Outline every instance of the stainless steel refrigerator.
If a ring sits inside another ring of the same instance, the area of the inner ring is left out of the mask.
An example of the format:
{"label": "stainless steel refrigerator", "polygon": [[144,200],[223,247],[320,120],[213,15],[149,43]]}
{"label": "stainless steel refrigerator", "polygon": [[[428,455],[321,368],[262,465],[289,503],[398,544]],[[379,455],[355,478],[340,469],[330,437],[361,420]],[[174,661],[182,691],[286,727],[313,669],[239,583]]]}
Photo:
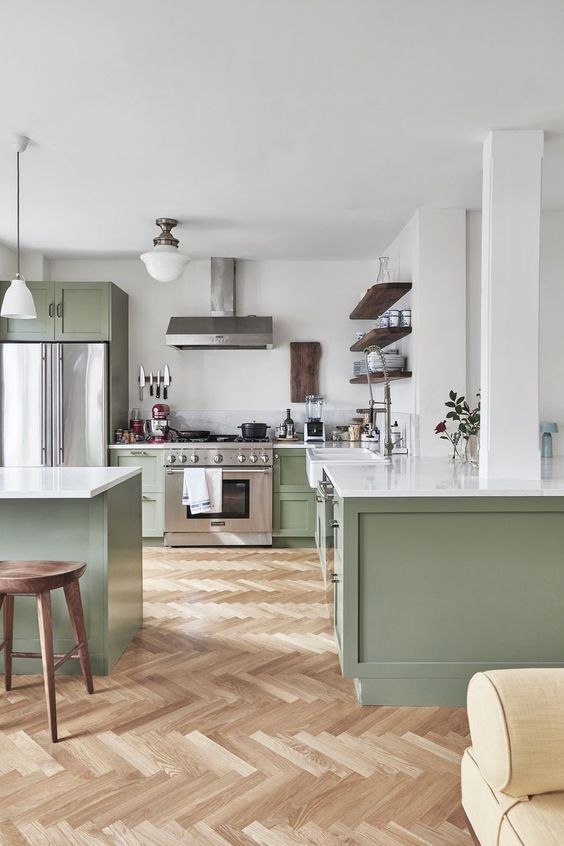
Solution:
{"label": "stainless steel refrigerator", "polygon": [[104,343],[20,343],[0,342],[0,466],[103,466],[107,464],[108,391],[108,345]]}

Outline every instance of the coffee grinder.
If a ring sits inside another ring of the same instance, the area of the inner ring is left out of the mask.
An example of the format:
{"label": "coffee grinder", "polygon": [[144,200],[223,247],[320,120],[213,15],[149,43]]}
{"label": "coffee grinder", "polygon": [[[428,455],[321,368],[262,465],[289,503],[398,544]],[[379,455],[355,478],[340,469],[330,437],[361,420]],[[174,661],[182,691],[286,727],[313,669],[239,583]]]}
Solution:
{"label": "coffee grinder", "polygon": [[316,395],[307,395],[305,399],[307,419],[304,426],[304,442],[325,442],[325,427],[322,421],[323,413],[324,401],[323,397]]}

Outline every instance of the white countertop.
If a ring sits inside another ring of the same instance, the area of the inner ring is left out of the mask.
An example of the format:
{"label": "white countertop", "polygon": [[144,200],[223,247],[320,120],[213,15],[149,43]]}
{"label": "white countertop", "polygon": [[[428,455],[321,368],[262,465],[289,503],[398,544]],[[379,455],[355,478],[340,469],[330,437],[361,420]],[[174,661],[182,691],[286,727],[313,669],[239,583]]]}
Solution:
{"label": "white countertop", "polygon": [[325,463],[323,469],[333,484],[337,494],[342,497],[467,497],[480,496],[484,497],[499,496],[564,496],[564,458],[560,457],[543,461],[541,480],[480,479],[478,468],[450,462],[448,458],[418,458],[407,456],[396,456],[389,465],[376,463],[368,464],[344,465]]}
{"label": "white countertop", "polygon": [[28,468],[0,468],[0,499],[86,499],[94,497],[141,473],[141,469],[136,467],[123,468],[109,467],[32,467]]}

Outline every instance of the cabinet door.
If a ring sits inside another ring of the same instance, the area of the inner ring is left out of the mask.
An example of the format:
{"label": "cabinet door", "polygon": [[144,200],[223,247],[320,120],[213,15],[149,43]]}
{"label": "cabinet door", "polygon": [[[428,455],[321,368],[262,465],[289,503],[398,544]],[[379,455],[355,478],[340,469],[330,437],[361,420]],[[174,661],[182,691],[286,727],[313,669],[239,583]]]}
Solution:
{"label": "cabinet door", "polygon": [[333,601],[333,617],[334,633],[340,661],[342,668],[343,664],[342,652],[343,648],[343,625],[344,621],[343,608],[344,591],[343,576],[343,561],[339,551],[335,549],[334,558]]}
{"label": "cabinet door", "polygon": [[275,492],[273,500],[273,535],[281,537],[313,537],[315,532],[315,499],[313,493],[281,493]]}
{"label": "cabinet door", "polygon": [[142,493],[142,525],[143,537],[163,537],[164,533],[164,493]]}
{"label": "cabinet door", "polygon": [[[50,282],[31,281],[26,283],[32,294],[37,314],[37,319],[20,320],[0,318],[0,340],[7,341],[54,341],[54,285]],[[10,282],[0,282],[0,303],[2,300]]]}
{"label": "cabinet door", "polygon": [[276,449],[274,455],[274,472],[273,479],[274,489],[283,492],[302,492],[306,493],[312,491],[307,478],[306,465],[306,453],[305,449]]}
{"label": "cabinet door", "polygon": [[143,493],[158,492],[164,492],[164,458],[162,449],[116,449],[111,451],[111,462],[112,466],[126,467],[142,467],[142,487]]}
{"label": "cabinet door", "polygon": [[109,340],[109,283],[82,282],[55,283],[55,339],[62,341],[104,341]]}

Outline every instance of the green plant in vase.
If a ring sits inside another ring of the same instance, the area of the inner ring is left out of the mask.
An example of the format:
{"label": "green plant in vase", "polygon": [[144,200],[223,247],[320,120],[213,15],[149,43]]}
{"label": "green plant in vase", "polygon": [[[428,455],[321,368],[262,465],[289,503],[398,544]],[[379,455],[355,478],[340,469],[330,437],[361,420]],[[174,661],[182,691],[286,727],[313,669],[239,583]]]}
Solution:
{"label": "green plant in vase", "polygon": [[[464,395],[459,395],[452,389],[449,393],[449,398],[445,405],[448,409],[445,420],[436,425],[435,431],[443,439],[449,440],[453,446],[454,450],[453,458],[459,457],[472,464],[477,464],[479,457],[480,409],[480,392],[477,393],[478,403],[475,408],[471,408]],[[453,433],[449,432],[447,420],[457,424],[457,428]],[[463,440],[463,450],[460,450],[459,443]]]}

